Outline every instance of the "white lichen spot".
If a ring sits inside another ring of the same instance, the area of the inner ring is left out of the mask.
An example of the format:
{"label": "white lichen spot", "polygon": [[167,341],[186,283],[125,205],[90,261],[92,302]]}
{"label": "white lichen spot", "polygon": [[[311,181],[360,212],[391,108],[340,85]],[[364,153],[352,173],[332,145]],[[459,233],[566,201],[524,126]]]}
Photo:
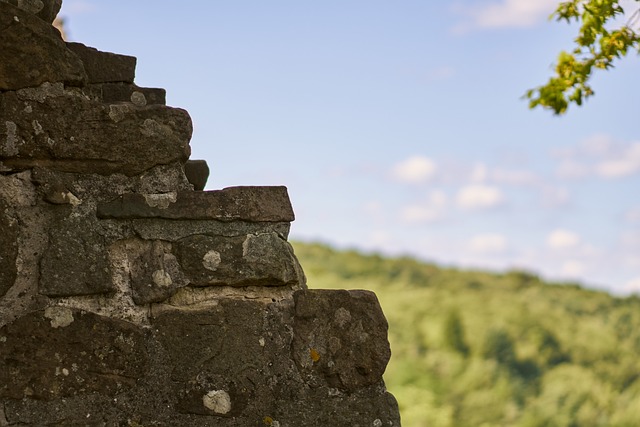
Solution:
{"label": "white lichen spot", "polygon": [[266,343],[265,339],[262,336],[259,340],[259,343],[261,347],[264,347]]}
{"label": "white lichen spot", "polygon": [[8,156],[13,156],[17,155],[19,151],[18,148],[17,125],[13,122],[7,121],[5,122],[6,130],[6,143],[3,148],[0,152]]}
{"label": "white lichen spot", "polygon": [[381,420],[380,419],[376,419],[377,420],[374,420],[372,425],[374,426],[372,427],[382,427],[383,424]]}
{"label": "white lichen spot", "polygon": [[62,374],[65,376],[68,376],[69,374],[69,370],[67,368],[63,368],[62,370]]}
{"label": "white lichen spot", "polygon": [[171,193],[153,194],[142,194],[148,206],[155,208],[163,209],[167,209],[171,203],[175,203],[177,199],[177,192],[169,192]]}
{"label": "white lichen spot", "polygon": [[109,112],[108,114],[111,119],[112,120],[117,123],[124,119],[126,114],[130,111],[130,107],[125,104],[115,104],[109,106]]}
{"label": "white lichen spot", "polygon": [[130,99],[133,104],[137,106],[143,106],[147,105],[147,101],[145,96],[142,92],[136,91],[134,91],[131,95]]}
{"label": "white lichen spot", "polygon": [[171,276],[164,270],[155,270],[152,275],[153,281],[157,286],[164,287],[168,287],[172,285],[173,283]]}
{"label": "white lichen spot", "polygon": [[335,322],[337,323],[340,328],[344,327],[345,325],[351,321],[351,315],[349,311],[344,308],[341,307],[336,310],[334,317]]}
{"label": "white lichen spot", "polygon": [[203,405],[208,409],[216,413],[221,414],[226,414],[231,411],[231,400],[229,395],[226,391],[222,390],[212,390],[202,397]]}
{"label": "white lichen spot", "polygon": [[152,119],[145,119],[143,123],[140,127],[140,130],[143,135],[149,137],[168,137],[172,135],[172,131],[170,127],[159,123]]}
{"label": "white lichen spot", "polygon": [[44,316],[49,319],[52,327],[55,328],[61,327],[65,327],[71,324],[74,320],[73,314],[70,308],[65,307],[55,306],[45,308]]}
{"label": "white lichen spot", "polygon": [[70,192],[64,192],[62,195],[64,200],[68,201],[68,203],[75,207],[83,203],[82,202],[82,201]]}
{"label": "white lichen spot", "polygon": [[55,144],[55,140],[51,139],[53,138],[47,137],[47,144],[51,147],[53,147]]}
{"label": "white lichen spot", "polygon": [[38,87],[27,88],[21,89],[16,92],[18,98],[24,101],[36,101],[43,104],[47,98],[63,96],[65,94],[64,83],[60,82],[56,83],[45,82]]}
{"label": "white lichen spot", "polygon": [[43,129],[41,125],[37,120],[33,120],[32,123],[33,128],[35,133],[35,135],[39,135],[43,133],[44,133]]}
{"label": "white lichen spot", "polygon": [[19,18],[16,16],[13,17],[14,21],[19,22],[20,22]]}
{"label": "white lichen spot", "polygon": [[217,267],[221,264],[221,257],[220,253],[214,250],[209,250],[203,257],[202,265],[208,270],[212,271],[216,271]]}

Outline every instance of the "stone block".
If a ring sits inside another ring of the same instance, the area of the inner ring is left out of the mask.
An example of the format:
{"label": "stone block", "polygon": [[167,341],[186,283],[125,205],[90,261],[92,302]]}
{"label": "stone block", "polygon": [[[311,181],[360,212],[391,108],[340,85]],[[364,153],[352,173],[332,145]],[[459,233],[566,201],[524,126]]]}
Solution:
{"label": "stone block", "polygon": [[62,172],[107,174],[120,173],[130,176],[138,175],[155,166],[187,161],[190,153],[189,141],[192,133],[191,119],[186,111],[158,105],[139,107],[132,104],[107,105],[90,100],[78,93],[66,90],[62,85],[45,83],[41,87],[0,94],[0,160],[6,168],[17,170],[45,167]]}
{"label": "stone block", "polygon": [[124,102],[130,102],[138,106],[151,105],[166,105],[166,93],[165,89],[157,88],[147,88],[139,87],[135,84],[123,83],[103,83],[101,84],[93,84],[89,85],[83,89],[84,92],[97,101],[110,104]]}
{"label": "stone block", "polygon": [[98,204],[97,212],[98,218],[131,219],[157,218],[170,219],[193,220],[203,219],[225,221],[272,222],[289,222],[295,219],[294,213],[289,199],[286,187],[282,186],[266,187],[231,187],[220,190],[201,192],[181,192],[169,194],[150,195],[136,194],[125,194],[111,202]]}
{"label": "stone block", "polygon": [[62,0],[0,0],[0,2],[8,3],[32,14],[34,14],[46,22],[52,23],[60,10],[62,4]]}
{"label": "stone block", "polygon": [[171,244],[167,242],[157,241],[132,240],[126,243],[129,261],[132,292],[134,303],[141,305],[163,301],[171,297],[179,288],[188,285],[175,256],[171,252]]}
{"label": "stone block", "polygon": [[188,160],[184,166],[185,174],[188,180],[193,186],[195,191],[201,191],[205,188],[209,175],[210,171],[206,161],[204,160]]}
{"label": "stone block", "polygon": [[275,233],[263,233],[232,237],[220,236],[194,235],[180,240],[175,244],[177,256],[184,273],[193,286],[278,286],[304,284],[304,276],[291,247],[287,242]]}
{"label": "stone block", "polygon": [[44,310],[30,313],[0,328],[0,398],[47,400],[90,394],[96,392],[112,395],[135,386],[138,379],[146,374],[149,366],[147,341],[143,330],[127,322],[63,307],[50,307]]}
{"label": "stone block", "polygon": [[7,203],[0,199],[0,297],[4,296],[14,283],[16,279],[17,273],[16,263],[18,252],[18,222],[13,216]]}
{"label": "stone block", "polygon": [[323,290],[305,290],[294,293],[295,305],[294,336],[292,348],[294,359],[308,385],[312,387],[326,386],[345,391],[350,392],[380,383],[391,355],[387,334],[388,325],[375,294],[369,291]]}
{"label": "stone block", "polygon": [[16,90],[29,87],[34,87],[46,82],[62,82],[66,84],[76,86],[84,84],[88,79],[82,62],[77,55],[68,49],[55,28],[34,15],[8,3],[0,2],[0,91]]}
{"label": "stone block", "polygon": [[135,76],[136,58],[131,56],[122,55],[101,51],[85,45],[81,43],[67,42],[67,47],[78,56],[84,65],[88,78],[88,83],[105,83],[118,82],[133,83]]}
{"label": "stone block", "polygon": [[39,293],[49,296],[70,296],[100,294],[116,291],[112,278],[105,239],[94,231],[94,224],[87,218],[74,216],[72,207],[65,206],[59,206],[51,209],[56,209],[55,217],[50,226],[48,247],[41,260],[41,273],[39,287]]}

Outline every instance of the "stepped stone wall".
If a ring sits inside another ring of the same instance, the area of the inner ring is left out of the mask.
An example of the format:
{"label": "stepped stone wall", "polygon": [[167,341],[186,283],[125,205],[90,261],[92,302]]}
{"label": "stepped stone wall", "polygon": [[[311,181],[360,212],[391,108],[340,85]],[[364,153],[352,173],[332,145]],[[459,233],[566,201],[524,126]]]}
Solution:
{"label": "stepped stone wall", "polygon": [[76,43],[65,43],[51,24],[61,6],[61,0],[0,0],[0,426],[400,426],[397,402],[386,390],[381,378],[390,356],[386,321],[374,294],[366,291],[307,290],[304,274],[287,239],[294,213],[285,187],[238,187],[203,192],[209,169],[204,161],[189,161],[192,126],[188,112],[165,105],[165,90],[134,85],[136,58],[101,51]]}

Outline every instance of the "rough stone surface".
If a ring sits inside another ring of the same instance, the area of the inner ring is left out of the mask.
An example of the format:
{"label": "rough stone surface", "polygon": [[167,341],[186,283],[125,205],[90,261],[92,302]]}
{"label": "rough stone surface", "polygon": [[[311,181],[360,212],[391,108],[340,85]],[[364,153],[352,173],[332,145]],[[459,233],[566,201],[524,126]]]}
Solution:
{"label": "rough stone surface", "polygon": [[37,86],[45,82],[63,82],[70,85],[80,85],[87,81],[87,77],[83,64],[76,54],[70,51],[62,40],[57,30],[34,15],[5,2],[0,2],[0,91],[14,90]]}
{"label": "rough stone surface", "polygon": [[16,279],[17,271],[16,263],[18,251],[17,238],[18,240],[18,226],[17,221],[8,205],[0,197],[0,297],[4,296],[14,283]]}
{"label": "rough stone surface", "polygon": [[133,83],[135,76],[136,58],[131,56],[121,55],[108,52],[103,52],[80,43],[68,42],[67,45],[68,49],[75,53],[82,61],[88,77],[88,83],[109,83],[118,82]]}
{"label": "rough stone surface", "polygon": [[292,285],[304,282],[302,271],[289,244],[275,233],[254,234],[233,237],[198,235],[186,237],[177,242],[177,253],[179,261],[189,281],[195,286],[225,285],[230,286],[275,286]]}
{"label": "rough stone surface", "polygon": [[135,58],[103,52],[78,44],[65,45],[49,23],[61,5],[59,0],[0,0],[0,426],[148,426],[295,427],[300,426],[377,427],[401,425],[396,401],[385,389],[382,375],[389,358],[386,323],[374,294],[362,291],[307,291],[305,276],[287,240],[294,213],[285,187],[236,187],[202,193],[208,170],[204,161],[188,162],[191,120],[185,111],[164,106],[165,91],[133,85]]}
{"label": "rough stone surface", "polygon": [[101,84],[91,84],[86,86],[83,91],[88,96],[93,100],[110,104],[124,102],[130,102],[138,106],[151,105],[166,105],[166,90],[159,88],[148,88],[140,87],[134,84],[124,83],[103,83]]}
{"label": "rough stone surface", "polygon": [[137,380],[148,371],[148,357],[145,331],[128,323],[61,307],[52,307],[45,310],[31,313],[0,329],[0,398],[50,400],[95,392],[111,395],[122,389],[135,386]]}
{"label": "rough stone surface", "polygon": [[34,14],[46,22],[52,23],[60,10],[62,4],[62,0],[0,0],[0,2],[8,3],[32,14]]}
{"label": "rough stone surface", "polygon": [[127,243],[127,252],[131,260],[129,260],[133,298],[136,304],[140,305],[163,301],[169,298],[180,288],[188,284],[175,256],[171,252],[171,244],[163,241],[152,241],[134,240]]}
{"label": "rough stone surface", "polygon": [[[172,196],[164,195],[125,194],[112,202],[98,205],[98,217],[103,218],[133,219],[150,218],[179,219],[197,220],[202,219],[228,221],[276,222],[293,221],[295,217],[291,206],[286,187],[280,186],[272,187],[231,187],[220,190],[201,192],[181,192]],[[160,200],[167,200],[162,204]]]}
{"label": "rough stone surface", "polygon": [[204,160],[188,160],[185,165],[185,173],[189,181],[193,186],[195,191],[201,191],[205,188],[209,175],[210,171],[206,161]]}
{"label": "rough stone surface", "polygon": [[303,292],[297,292],[294,296],[296,303],[293,350],[295,360],[305,379],[312,388],[324,385],[346,391],[352,391],[378,383],[392,354],[387,339],[387,323],[374,293],[367,291],[334,291],[311,290]]}
{"label": "rough stone surface", "polygon": [[190,116],[184,110],[155,105],[140,107],[130,104],[108,105],[91,101],[60,86],[45,84],[38,88],[0,94],[0,160],[7,168],[18,170],[36,167],[46,167],[63,172],[137,175],[157,165],[186,161],[190,153],[189,142],[192,131]]}
{"label": "rough stone surface", "polygon": [[95,232],[91,222],[81,217],[76,217],[72,207],[61,206],[56,209],[55,218],[49,232],[49,244],[41,262],[40,293],[50,296],[66,296],[100,294],[115,291],[115,287],[111,278],[111,269],[108,259],[105,239]]}

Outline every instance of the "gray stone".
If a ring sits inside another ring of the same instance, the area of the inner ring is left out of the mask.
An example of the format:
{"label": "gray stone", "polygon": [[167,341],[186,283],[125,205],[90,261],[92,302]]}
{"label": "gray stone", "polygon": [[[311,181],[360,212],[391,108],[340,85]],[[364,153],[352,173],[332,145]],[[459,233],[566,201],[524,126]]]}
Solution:
{"label": "gray stone", "polygon": [[0,2],[8,3],[32,14],[34,14],[46,22],[52,23],[60,10],[62,4],[62,0],[0,0]]}
{"label": "gray stone", "polygon": [[111,266],[109,262],[105,239],[94,231],[94,224],[87,218],[74,216],[73,208],[66,206],[60,206],[51,208],[55,210],[55,218],[50,227],[49,236],[49,245],[41,260],[41,274],[39,286],[40,293],[49,296],[70,296],[100,294],[117,290],[112,282],[111,271]]}
{"label": "gray stone", "polygon": [[142,329],[126,322],[62,307],[51,307],[45,310],[31,313],[5,326],[0,329],[0,398],[50,400],[97,392],[112,395],[125,388],[134,387],[138,379],[146,374],[149,368],[147,343]]}
{"label": "gray stone", "polygon": [[43,21],[34,15],[8,3],[0,2],[0,91],[5,91],[37,86],[45,82],[63,82],[69,85],[81,85],[86,82],[87,76],[83,64],[79,58],[67,48],[58,31],[48,23]]}
{"label": "gray stone", "polygon": [[16,263],[18,252],[18,225],[17,221],[12,214],[8,205],[0,198],[0,297],[4,296],[8,290],[12,287],[16,279],[17,273]]}
{"label": "gray stone", "polygon": [[67,47],[78,56],[84,65],[88,78],[88,83],[107,83],[118,82],[133,83],[135,77],[136,59],[135,57],[100,51],[94,48],[85,45],[81,43],[67,42]]}
{"label": "gray stone", "polygon": [[105,174],[120,173],[130,176],[139,174],[155,166],[187,161],[190,152],[189,141],[192,130],[190,117],[184,110],[156,105],[141,107],[130,104],[110,105],[94,102],[58,86],[46,84],[39,88],[0,94],[0,161],[6,167],[16,170],[44,167],[64,172]]}
{"label": "gray stone", "polygon": [[97,101],[107,103],[131,102],[137,105],[166,105],[166,93],[165,89],[157,88],[147,88],[139,87],[135,84],[123,83],[103,83],[101,84],[94,84],[88,85],[83,89],[84,93]]}
{"label": "gray stone", "polygon": [[388,325],[375,294],[369,291],[321,290],[297,291],[294,295],[296,305],[294,327],[293,356],[306,382],[312,387],[326,386],[349,392],[379,383],[388,363],[391,354],[387,336]]}
{"label": "gray stone", "polygon": [[124,194],[112,202],[99,204],[97,214],[99,218],[135,219],[152,218],[195,220],[204,219],[224,221],[276,222],[293,221],[295,218],[288,195],[286,187],[282,186],[266,187],[231,187],[220,190],[201,192],[179,192],[173,195],[166,194],[162,195]]}
{"label": "gray stone", "polygon": [[185,174],[190,183],[193,185],[195,191],[201,191],[205,188],[209,175],[210,171],[206,161],[204,160],[188,160],[185,165]]}
{"label": "gray stone", "polygon": [[291,247],[286,241],[274,233],[263,233],[233,237],[198,235],[190,236],[180,240],[176,243],[178,260],[186,276],[193,286],[274,286],[295,285],[304,286],[305,281],[304,276]]}
{"label": "gray stone", "polygon": [[131,281],[134,303],[141,305],[163,301],[169,298],[180,288],[188,284],[182,272],[175,256],[171,252],[171,243],[159,241],[150,241],[134,240],[127,243],[127,252],[129,258]]}

